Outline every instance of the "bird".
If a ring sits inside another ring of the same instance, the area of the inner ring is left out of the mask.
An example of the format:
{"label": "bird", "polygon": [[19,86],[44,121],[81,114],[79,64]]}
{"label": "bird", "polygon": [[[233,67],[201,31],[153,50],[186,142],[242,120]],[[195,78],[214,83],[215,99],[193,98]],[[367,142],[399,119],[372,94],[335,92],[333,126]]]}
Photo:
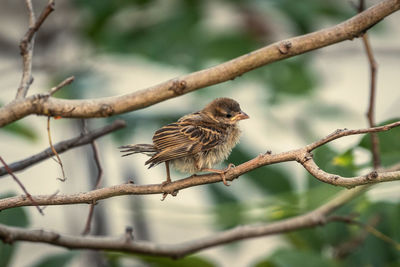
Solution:
{"label": "bird", "polygon": [[124,154],[121,156],[127,156],[138,153],[146,154],[151,157],[144,163],[151,168],[161,163],[165,163],[167,176],[166,180],[161,184],[165,185],[171,182],[170,169],[170,165],[180,172],[194,174],[198,172],[210,172],[219,174],[224,184],[228,186],[225,176],[226,172],[235,165],[229,163],[228,167],[222,170],[218,169],[213,169],[213,166],[227,159],[235,145],[239,142],[241,131],[237,123],[250,117],[242,111],[238,102],[230,98],[222,97],[215,99],[207,105],[201,110],[184,116],[175,122],[169,124],[162,127],[155,132],[152,140],[153,144],[136,144],[126,145],[119,147]]}

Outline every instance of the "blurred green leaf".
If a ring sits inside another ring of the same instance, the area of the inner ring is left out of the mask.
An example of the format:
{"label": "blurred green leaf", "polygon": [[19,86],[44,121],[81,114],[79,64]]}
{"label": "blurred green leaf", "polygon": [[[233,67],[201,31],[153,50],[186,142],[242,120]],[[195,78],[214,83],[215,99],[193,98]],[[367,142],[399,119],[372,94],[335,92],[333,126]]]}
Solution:
{"label": "blurred green leaf", "polygon": [[72,259],[77,255],[79,255],[75,252],[68,252],[66,253],[59,254],[55,255],[52,255],[46,256],[39,260],[36,264],[32,265],[34,267],[60,267],[67,266]]}
{"label": "blurred green leaf", "polygon": [[350,170],[355,170],[357,169],[354,163],[354,160],[353,149],[350,149],[344,152],[345,153],[340,154],[333,158],[332,164],[338,166],[343,167]]}
{"label": "blurred green leaf", "polygon": [[31,127],[20,121],[16,121],[1,128],[0,129],[9,133],[23,138],[27,140],[32,142],[37,141],[38,137],[35,131]]}
{"label": "blurred green leaf", "polygon": [[273,102],[279,94],[287,94],[301,96],[305,95],[309,93],[313,90],[317,83],[317,76],[315,71],[313,70],[309,61],[309,58],[304,55],[302,56],[288,59],[283,61],[279,61],[272,64],[265,68],[264,73],[264,79],[267,85],[271,87],[273,93],[272,100]]}
{"label": "blurred green leaf", "polygon": [[266,260],[258,263],[253,266],[258,267],[290,267],[297,266],[318,267],[322,266],[327,267],[331,267],[340,266],[336,262],[322,256],[321,254],[310,251],[303,251],[287,249],[282,249],[277,251]]}
{"label": "blurred green leaf", "polygon": [[[361,237],[365,230],[361,227],[339,222],[333,222],[321,227],[301,230],[288,233],[286,236],[295,249],[302,251],[311,251],[320,254],[329,249],[335,251],[333,255],[336,255],[336,249],[340,249],[341,245],[346,245],[346,254],[341,256],[342,257],[340,262],[344,264],[343,266],[398,266],[400,257],[400,250],[394,245],[369,233],[365,239]],[[340,208],[334,215],[348,216],[354,212],[361,213],[361,217],[355,219],[368,225],[371,218],[379,217],[379,223],[374,227],[379,231],[390,238],[395,242],[400,243],[400,231],[398,225],[400,218],[400,208],[399,204],[382,202],[372,203],[364,196],[356,199]]]}
{"label": "blurred green leaf", "polygon": [[0,242],[0,266],[9,266],[10,263],[13,255],[16,249],[16,245],[6,244],[4,242]]}
{"label": "blurred green leaf", "polygon": [[289,192],[290,193],[280,194],[274,195],[273,197],[268,199],[264,205],[266,211],[265,213],[267,221],[275,221],[294,216],[298,215],[300,211],[300,197],[297,193]]}
{"label": "blurred green leaf", "polygon": [[232,228],[242,223],[244,219],[242,212],[242,208],[239,199],[232,193],[228,190],[226,190],[225,185],[217,184],[211,184],[207,186],[207,192],[210,196],[210,199],[215,203],[214,208],[215,215],[216,221],[218,228],[223,229],[227,229]]}
{"label": "blurred green leaf", "polygon": [[152,267],[188,267],[186,266],[195,267],[212,267],[216,266],[216,265],[207,259],[203,258],[204,257],[192,256],[186,257],[182,259],[174,260],[167,258],[156,257],[152,257],[146,256],[148,257],[140,257],[140,259],[144,262],[148,264]]}
{"label": "blurred green leaf", "polygon": [[[351,236],[351,232],[347,224],[339,222],[332,222],[321,227],[316,227],[309,229],[305,229],[291,232],[285,235],[289,242],[296,248],[302,250],[312,250],[321,253],[327,249],[347,241]],[[335,213],[335,215],[349,216],[349,214],[353,214],[358,201],[364,201],[364,198],[357,198],[357,201],[353,201],[339,208]],[[312,208],[307,207],[307,211],[320,206],[332,199],[326,195],[324,199],[323,197],[318,203],[312,203]],[[320,191],[319,187],[315,187],[310,191]],[[305,211],[300,211],[299,214],[304,214]],[[313,197],[309,197],[310,200]]]}
{"label": "blurred green leaf", "polygon": [[[2,224],[19,227],[27,227],[29,223],[29,219],[24,209],[19,207],[20,208],[17,208],[2,210],[0,214],[0,223]],[[0,199],[2,199],[10,197],[15,196],[15,194],[7,193],[5,194],[1,194]]]}
{"label": "blurred green leaf", "polygon": [[[388,243],[381,239],[369,233],[367,237],[358,247],[354,247],[354,251],[345,259],[346,266],[399,266],[400,262],[400,251],[392,244]],[[359,220],[366,224],[370,221],[371,218],[377,218],[378,222],[375,228],[398,243],[400,243],[400,230],[399,226],[400,216],[400,205],[396,203],[379,202],[375,203],[370,202],[365,205]],[[363,230],[361,227],[359,231]]]}
{"label": "blurred green leaf", "polygon": [[204,257],[193,256],[189,256],[179,259],[174,260],[169,258],[164,257],[150,256],[140,256],[124,253],[107,253],[106,255],[109,261],[114,263],[120,260],[127,260],[132,259],[141,261],[145,266],[158,267],[188,267],[186,266],[195,267],[212,267],[217,266],[208,259]]}
{"label": "blurred green leaf", "polygon": [[[352,161],[352,150],[347,150],[344,154],[340,154],[332,149],[330,145],[325,145],[318,148],[314,151],[314,155],[313,157],[316,163],[320,168],[326,172],[346,177],[351,177],[356,175],[356,169]],[[322,182],[319,181],[315,178],[311,177],[309,180],[309,187],[321,185]],[[345,157],[347,161],[348,165],[344,164],[338,164],[337,157]]]}
{"label": "blurred green leaf", "polygon": [[[389,166],[396,163],[400,162],[400,127],[397,127],[385,132],[377,133],[379,140],[379,149],[381,160],[383,166]],[[362,138],[359,144],[359,146],[371,151],[371,139],[369,133]],[[379,126],[395,122],[400,120],[400,118],[396,118],[380,123]],[[372,166],[372,160],[371,163]]]}
{"label": "blurred green leaf", "polygon": [[[321,119],[328,119],[337,120],[343,117],[350,117],[352,112],[349,107],[345,107],[337,103],[329,103],[321,101],[314,101],[312,105],[309,105],[305,107],[306,114],[309,116],[313,116],[317,113]],[[303,119],[306,121],[307,117]]]}
{"label": "blurred green leaf", "polygon": [[[293,187],[290,180],[289,175],[281,168],[274,166],[267,166],[258,168],[246,174],[250,178],[244,181],[249,182],[256,188],[262,192],[273,194],[279,194],[293,191]],[[232,152],[228,159],[228,161],[236,165],[238,165],[249,160],[253,158],[247,151],[246,152],[240,144]]]}
{"label": "blurred green leaf", "polygon": [[52,84],[57,85],[67,77],[73,75],[75,78],[74,82],[70,84],[67,88],[57,91],[53,96],[58,98],[73,99],[80,99],[93,97],[98,97],[102,90],[106,90],[108,84],[106,77],[98,75],[87,69],[82,68],[80,69],[76,69],[72,72],[61,73],[54,78]]}
{"label": "blurred green leaf", "polygon": [[239,56],[250,52],[258,48],[259,44],[250,36],[244,33],[240,32],[236,32],[234,33],[223,34],[216,36],[214,36],[208,40],[204,48],[203,57],[207,57],[214,60],[217,59],[220,61],[225,61]]}
{"label": "blurred green leaf", "polygon": [[[14,209],[9,209],[1,211],[0,216],[0,224],[19,227],[27,227],[29,223],[28,217],[23,208],[12,208]],[[14,253],[18,247],[18,244],[14,244],[10,245],[0,241],[0,266],[8,266],[11,260]],[[0,199],[1,199],[13,196],[16,194],[6,193],[8,194],[1,194]]]}
{"label": "blurred green leaf", "polygon": [[323,250],[324,241],[323,237],[317,234],[319,233],[314,230],[316,229],[303,229],[305,230],[301,230],[290,232],[285,236],[290,243],[291,244],[297,249],[302,250],[313,250],[319,252],[322,248]]}
{"label": "blurred green leaf", "polygon": [[273,6],[279,10],[285,15],[287,20],[291,25],[291,26],[296,33],[303,34],[308,33],[318,28],[320,24],[320,20],[329,18],[337,20],[341,20],[346,18],[355,14],[356,12],[351,6],[337,1],[331,0],[320,1],[318,0],[305,0],[301,1],[291,0],[273,0],[271,2]]}
{"label": "blurred green leaf", "polygon": [[[263,194],[267,193],[272,195],[277,200],[274,205],[274,209],[268,209],[265,214],[255,221],[270,219],[275,220],[293,215],[293,207],[298,205],[297,198],[290,194],[293,189],[289,176],[280,168],[272,166],[267,166],[252,171],[246,174],[246,178],[240,181],[251,184],[256,189]],[[217,225],[223,229],[227,229],[245,223],[248,219],[244,213],[244,207],[234,193],[226,189],[226,187],[220,184],[207,185],[207,191],[210,195],[210,199],[215,203],[215,210]],[[231,163],[238,165],[252,158],[239,144],[232,152],[228,160]]]}

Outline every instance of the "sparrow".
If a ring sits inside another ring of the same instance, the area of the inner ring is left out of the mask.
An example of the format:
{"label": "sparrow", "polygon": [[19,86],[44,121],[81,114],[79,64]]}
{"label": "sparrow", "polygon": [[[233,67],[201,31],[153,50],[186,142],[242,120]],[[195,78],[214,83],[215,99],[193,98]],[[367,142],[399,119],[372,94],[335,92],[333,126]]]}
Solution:
{"label": "sparrow", "polygon": [[171,182],[170,171],[170,164],[177,170],[184,173],[211,172],[220,174],[223,183],[227,186],[229,185],[225,178],[225,173],[234,165],[231,164],[223,170],[211,168],[216,164],[220,163],[228,157],[234,147],[239,141],[241,132],[238,126],[239,121],[250,118],[247,114],[241,110],[239,103],[232,99],[223,97],[215,99],[201,110],[181,117],[178,121],[167,125],[157,130],[152,138],[153,144],[139,144],[127,145],[119,147],[125,156],[138,153],[146,154],[151,157],[145,163],[150,168],[165,162],[167,177],[163,185],[167,184]]}

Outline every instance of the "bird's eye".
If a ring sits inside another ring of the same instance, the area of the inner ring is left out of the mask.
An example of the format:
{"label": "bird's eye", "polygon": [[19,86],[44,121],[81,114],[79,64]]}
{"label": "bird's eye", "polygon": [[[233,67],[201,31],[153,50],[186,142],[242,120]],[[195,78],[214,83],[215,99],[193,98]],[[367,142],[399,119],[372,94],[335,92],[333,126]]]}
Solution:
{"label": "bird's eye", "polygon": [[232,116],[229,112],[227,115],[226,113],[226,118],[231,118]]}

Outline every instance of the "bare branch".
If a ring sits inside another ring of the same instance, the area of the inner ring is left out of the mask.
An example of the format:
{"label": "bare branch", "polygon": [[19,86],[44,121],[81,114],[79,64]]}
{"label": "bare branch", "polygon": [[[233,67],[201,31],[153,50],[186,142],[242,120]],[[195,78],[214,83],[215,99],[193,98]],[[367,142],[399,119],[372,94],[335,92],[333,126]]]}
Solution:
{"label": "bare branch", "polygon": [[[33,50],[34,40],[33,35],[34,37],[34,31],[28,40],[28,34],[30,31],[28,30],[25,35],[25,37],[21,40],[20,45],[20,53],[22,57],[23,61],[23,71],[19,87],[17,91],[16,98],[21,98],[25,97],[28,90],[33,81],[32,72],[32,62]],[[26,5],[28,10],[29,16],[29,29],[32,29],[34,26],[36,21],[32,4],[32,0],[26,0]]]}
{"label": "bare branch", "polygon": [[42,210],[32,197],[30,193],[27,191],[25,187],[22,183],[13,173],[9,167],[0,155],[0,160],[9,174],[11,175],[14,180],[19,186],[23,191],[25,194],[25,195],[37,209],[41,215],[44,215]]}
{"label": "bare branch", "polygon": [[130,238],[126,238],[126,234],[119,237],[98,237],[88,236],[84,237],[80,236],[63,235],[58,233],[41,230],[28,230],[20,228],[2,225],[0,223],[0,237],[6,243],[10,243],[16,241],[21,241],[40,242],[73,249],[77,249],[82,248],[87,249],[121,251],[150,255],[165,256],[173,258],[180,258],[185,256],[208,248],[241,240],[270,235],[289,232],[295,230],[315,227],[324,225],[332,221],[327,216],[338,208],[366,190],[368,186],[363,186],[350,190],[342,191],[333,199],[311,212],[291,218],[267,224],[257,225],[240,226],[233,229],[227,230],[219,233],[215,233],[208,237],[196,240],[189,241],[178,244],[159,244],[143,241],[135,241]]}
{"label": "bare branch", "polygon": [[[231,181],[243,174],[260,167],[287,161],[296,161],[303,165],[308,171],[318,179],[324,182],[335,185],[347,187],[353,187],[366,184],[371,184],[381,182],[386,182],[396,180],[400,180],[400,170],[388,172],[384,170],[375,171],[367,175],[363,175],[355,177],[347,178],[325,172],[318,167],[312,159],[311,151],[318,147],[331,141],[345,136],[382,131],[386,131],[395,127],[400,126],[400,121],[379,127],[354,130],[338,130],[324,138],[302,148],[286,152],[275,154],[266,153],[258,156],[236,167],[229,170],[225,175],[226,180]],[[179,190],[199,185],[221,182],[222,177],[218,174],[207,174],[203,175],[194,175],[180,180],[174,181],[166,185],[161,184],[141,185],[137,185],[129,183],[125,184],[112,186],[86,192],[68,195],[58,195],[49,200],[48,195],[42,195],[34,196],[35,201],[41,205],[64,205],[82,203],[86,203],[90,204],[96,201],[122,195],[164,194],[165,193],[176,195]],[[32,204],[23,196],[18,196],[2,199],[0,199],[0,211],[6,209],[22,206],[29,206]]]}
{"label": "bare branch", "polygon": [[[369,42],[368,35],[364,34],[362,38],[365,49],[367,54],[370,67],[370,92],[369,105],[367,115],[368,122],[370,127],[375,127],[375,120],[374,116],[375,112],[375,106],[376,84],[376,75],[377,65],[373,55],[372,49]],[[371,139],[371,148],[372,152],[374,169],[378,169],[381,163],[380,158],[379,145],[379,141],[378,137],[376,133],[371,133],[370,137]]]}
{"label": "bare branch", "polygon": [[[369,103],[368,107],[367,116],[369,127],[375,127],[375,118],[374,120],[375,112],[375,105],[376,85],[377,63],[376,63],[371,46],[369,42],[368,34],[366,33],[362,36],[362,40],[368,60],[370,69],[370,92]],[[371,133],[370,137],[371,143],[371,148],[373,159],[373,163],[374,169],[379,169],[380,165],[379,140],[377,134]],[[363,11],[365,7],[365,0],[359,0],[358,11],[359,13]]]}
{"label": "bare branch", "polygon": [[377,127],[353,130],[343,129],[339,129],[334,132],[326,137],[311,144],[306,147],[308,152],[310,152],[316,148],[334,140],[340,138],[344,136],[355,135],[359,134],[372,133],[387,131],[393,128],[400,126],[400,121],[399,121],[385,125]]}
{"label": "bare branch", "polygon": [[91,229],[91,224],[93,216],[94,210],[96,204],[95,202],[91,204],[89,208],[88,216],[86,221],[84,230],[82,231],[82,235],[84,236],[89,234]]}
{"label": "bare branch", "polygon": [[314,161],[311,156],[305,160],[302,164],[307,171],[316,178],[321,181],[330,184],[338,186],[344,186],[350,188],[360,185],[362,185],[374,183],[387,182],[391,181],[400,180],[400,171],[387,172],[379,173],[376,170],[366,175],[353,177],[343,177],[335,174],[331,174],[324,171],[319,168]]}
{"label": "bare branch", "polygon": [[[376,84],[376,77],[377,65],[373,55],[372,49],[369,42],[368,35],[364,34],[362,38],[363,42],[367,55],[370,67],[370,90],[369,105],[367,115],[368,122],[370,127],[375,127],[375,121],[374,117],[375,111],[375,106]],[[373,133],[370,135],[371,141],[371,147],[373,159],[373,164],[375,169],[379,168],[380,164],[379,141],[377,134]]]}
{"label": "bare branch", "polygon": [[48,16],[54,9],[54,0],[50,0],[36,21],[31,0],[26,0],[26,4],[28,9],[29,15],[29,28],[20,43],[20,52],[23,59],[23,72],[21,80],[20,85],[17,92],[16,99],[24,98],[27,94],[29,88],[33,81],[32,72],[32,59],[35,33],[37,32],[45,20]]}
{"label": "bare branch", "polygon": [[87,100],[75,100],[59,99],[42,95],[34,95],[25,99],[16,99],[0,109],[0,127],[31,114],[80,118],[99,117],[106,117],[147,107],[165,100],[182,95],[201,88],[231,80],[252,70],[276,61],[291,57],[346,40],[356,38],[387,16],[400,9],[400,0],[385,0],[363,12],[335,26],[308,34],[277,42],[260,49],[213,67],[182,76],[142,90],[125,95]]}
{"label": "bare branch", "polygon": [[[84,145],[89,144],[91,141],[96,139],[122,128],[126,125],[124,121],[121,120],[117,120],[111,124],[101,128],[91,131],[86,134],[78,136],[74,138],[60,142],[54,145],[54,149],[60,154],[70,149]],[[47,149],[39,153],[22,160],[9,164],[10,169],[14,172],[22,170],[32,165],[40,162],[54,155],[51,148],[47,148]],[[6,169],[2,166],[0,169],[0,178],[7,173]]]}
{"label": "bare branch", "polygon": [[[97,143],[93,140],[90,142],[92,150],[94,159],[98,172],[95,184],[94,189],[98,189],[100,185],[103,173],[103,169],[101,165],[98,149]],[[96,203],[97,202],[93,202],[90,206],[89,212],[85,227],[82,233],[82,235],[86,235],[90,233],[91,227],[91,223],[93,216],[94,210]],[[82,120],[83,126],[82,124],[83,132],[84,134],[88,132],[86,128],[86,121]]]}

